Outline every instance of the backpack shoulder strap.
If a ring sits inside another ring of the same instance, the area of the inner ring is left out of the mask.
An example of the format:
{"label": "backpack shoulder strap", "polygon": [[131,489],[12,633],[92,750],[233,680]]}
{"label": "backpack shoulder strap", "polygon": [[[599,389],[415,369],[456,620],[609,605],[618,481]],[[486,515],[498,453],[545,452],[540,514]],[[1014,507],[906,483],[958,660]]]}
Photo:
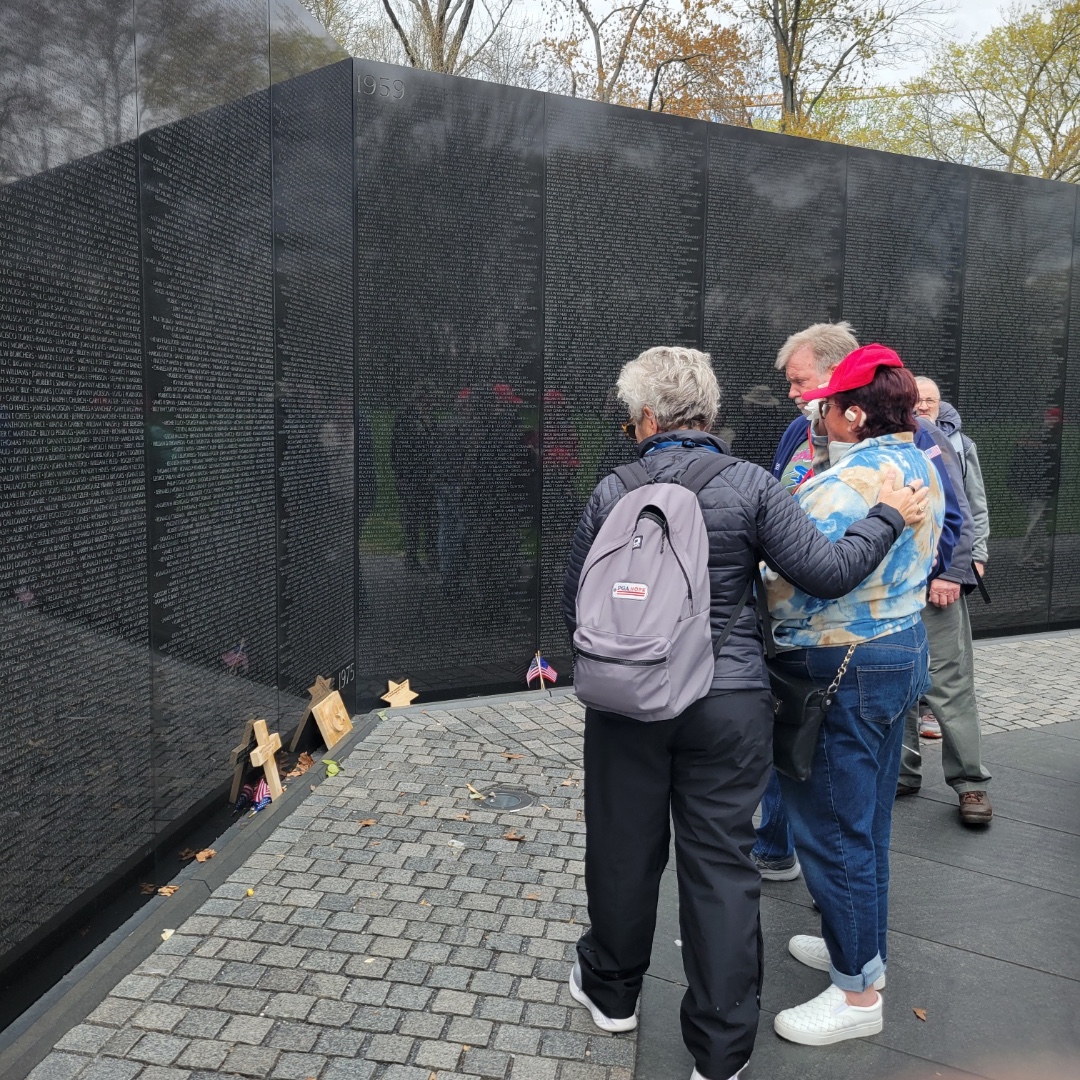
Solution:
{"label": "backpack shoulder strap", "polygon": [[616,467],[613,471],[622,483],[628,492],[652,483],[652,478],[642,463],[638,461],[633,463]]}
{"label": "backpack shoulder strap", "polygon": [[726,454],[709,454],[700,461],[692,465],[676,479],[676,483],[692,492],[695,496],[700,494],[703,488],[721,472],[741,460]]}
{"label": "backpack shoulder strap", "polygon": [[725,625],[718,639],[714,645],[714,656],[718,658],[723,647],[730,635],[750,596],[755,580],[751,578],[748,582],[737,604]]}

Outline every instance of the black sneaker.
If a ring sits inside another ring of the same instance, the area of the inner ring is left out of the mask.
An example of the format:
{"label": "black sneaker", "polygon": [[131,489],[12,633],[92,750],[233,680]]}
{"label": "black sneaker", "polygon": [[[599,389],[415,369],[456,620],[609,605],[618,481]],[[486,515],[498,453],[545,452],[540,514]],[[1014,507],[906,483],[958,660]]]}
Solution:
{"label": "black sneaker", "polygon": [[801,867],[795,853],[785,859],[773,860],[764,859],[752,851],[751,856],[763,880],[780,881],[788,881],[797,879],[801,873]]}

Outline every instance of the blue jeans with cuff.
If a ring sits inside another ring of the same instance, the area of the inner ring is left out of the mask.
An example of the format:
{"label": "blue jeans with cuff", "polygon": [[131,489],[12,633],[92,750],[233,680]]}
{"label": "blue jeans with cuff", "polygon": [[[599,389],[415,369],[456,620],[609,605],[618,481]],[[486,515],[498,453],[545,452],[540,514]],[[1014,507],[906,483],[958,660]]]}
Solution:
{"label": "blue jeans with cuff", "polygon": [[[891,820],[900,763],[905,713],[929,687],[926,632],[920,622],[913,628],[859,643],[823,724],[816,749],[810,778],[802,783],[781,775],[779,781],[807,885],[821,910],[823,935],[831,958],[830,976],[836,987],[855,992],[866,990],[885,971]],[[846,646],[798,649],[779,656],[793,671],[822,685],[830,684],[846,654]]]}
{"label": "blue jeans with cuff", "polygon": [[782,862],[794,856],[794,845],[791,828],[784,805],[777,772],[772,771],[761,801],[761,820],[756,832],[756,842],[752,853],[767,861]]}

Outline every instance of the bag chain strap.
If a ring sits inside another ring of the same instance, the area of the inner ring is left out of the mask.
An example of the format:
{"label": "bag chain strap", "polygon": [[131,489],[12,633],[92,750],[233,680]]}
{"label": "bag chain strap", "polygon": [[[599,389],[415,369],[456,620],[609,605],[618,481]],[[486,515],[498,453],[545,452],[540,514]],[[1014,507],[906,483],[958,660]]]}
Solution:
{"label": "bag chain strap", "polygon": [[848,668],[858,643],[852,643],[849,647],[840,667],[836,675],[827,689],[827,695],[830,699],[835,694]]}

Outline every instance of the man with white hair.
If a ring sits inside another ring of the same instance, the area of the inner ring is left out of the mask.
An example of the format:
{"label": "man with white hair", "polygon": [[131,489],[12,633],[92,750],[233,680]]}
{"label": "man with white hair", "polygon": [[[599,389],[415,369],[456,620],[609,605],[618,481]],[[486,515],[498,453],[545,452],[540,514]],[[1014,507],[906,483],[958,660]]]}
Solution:
{"label": "man with white hair", "polygon": [[[789,384],[788,397],[800,411],[800,415],[788,428],[781,440],[774,458],[772,473],[789,492],[813,474],[813,449],[809,424],[804,414],[806,403],[801,395],[828,382],[830,374],[843,358],[860,346],[848,322],[815,324],[789,337],[778,353],[776,368],[783,372]],[[784,809],[778,781],[774,773],[770,778],[761,802],[761,819],[752,856],[763,879],[780,881],[795,880],[802,871],[794,849],[791,827]]]}
{"label": "man with white hair", "polygon": [[[800,411],[781,438],[770,471],[791,492],[814,474],[814,438],[806,411],[805,393],[827,383],[833,369],[850,353],[860,346],[849,322],[814,324],[788,338],[779,350],[775,366],[784,373],[789,385],[788,397]],[[973,524],[961,484],[961,470],[946,436],[931,422],[921,417],[915,443],[933,460],[945,493],[946,510],[929,602],[937,604],[961,587],[951,564],[955,556],[959,568],[969,563]],[[771,775],[761,801],[761,817],[752,857],[763,879],[783,881],[797,879],[801,871],[776,775]]]}
{"label": "man with white hair", "polygon": [[[970,504],[975,533],[972,548],[972,565],[957,579],[962,587],[944,596],[935,596],[933,581],[928,604],[922,614],[930,645],[930,673],[933,688],[924,696],[938,721],[942,739],[942,763],[946,781],[958,794],[960,822],[969,825],[986,825],[992,820],[993,811],[987,788],[991,777],[981,761],[980,725],[974,683],[974,658],[970,618],[965,593],[978,586],[988,557],[989,519],[985,487],[974,441],[962,434],[959,413],[941,398],[939,386],[930,378],[918,377],[919,399],[916,409],[918,417],[936,424],[948,437],[959,458],[965,494]],[[920,721],[917,706],[907,715],[898,794],[915,794],[921,787]]]}

